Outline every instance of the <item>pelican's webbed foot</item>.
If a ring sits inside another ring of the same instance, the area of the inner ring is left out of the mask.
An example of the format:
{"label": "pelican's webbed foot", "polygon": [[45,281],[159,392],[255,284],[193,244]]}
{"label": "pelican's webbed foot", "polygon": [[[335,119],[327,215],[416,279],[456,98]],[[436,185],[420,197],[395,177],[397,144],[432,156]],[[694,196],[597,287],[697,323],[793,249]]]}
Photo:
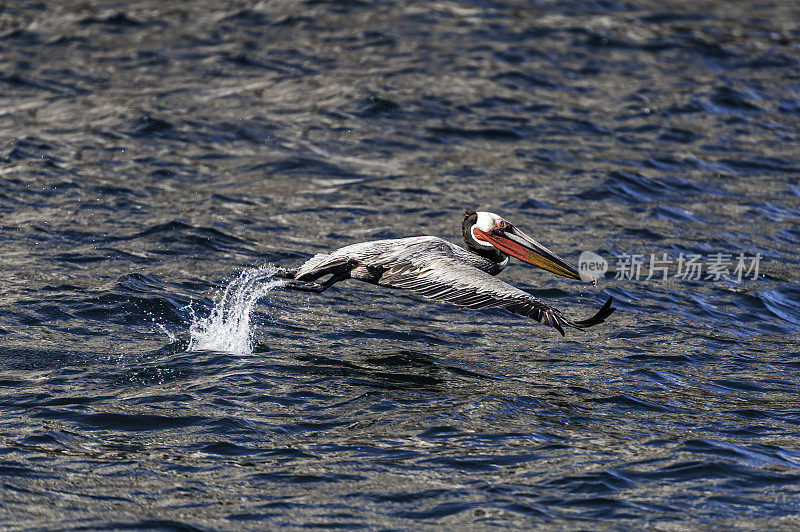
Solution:
{"label": "pelican's webbed foot", "polygon": [[348,277],[344,275],[331,275],[331,277],[322,283],[311,281],[300,281],[293,278],[294,273],[297,270],[290,270],[286,273],[292,272],[292,277],[286,277],[290,280],[282,287],[292,290],[314,293],[322,293],[335,283]]}

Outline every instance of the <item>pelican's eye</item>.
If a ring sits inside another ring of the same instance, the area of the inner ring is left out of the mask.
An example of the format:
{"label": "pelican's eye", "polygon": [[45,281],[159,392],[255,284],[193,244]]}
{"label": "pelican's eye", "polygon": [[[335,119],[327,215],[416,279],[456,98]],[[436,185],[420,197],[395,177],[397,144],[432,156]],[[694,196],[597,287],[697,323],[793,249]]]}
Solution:
{"label": "pelican's eye", "polygon": [[500,230],[501,229],[505,230],[509,228],[510,224],[504,220],[500,220],[499,222],[498,220],[497,226]]}

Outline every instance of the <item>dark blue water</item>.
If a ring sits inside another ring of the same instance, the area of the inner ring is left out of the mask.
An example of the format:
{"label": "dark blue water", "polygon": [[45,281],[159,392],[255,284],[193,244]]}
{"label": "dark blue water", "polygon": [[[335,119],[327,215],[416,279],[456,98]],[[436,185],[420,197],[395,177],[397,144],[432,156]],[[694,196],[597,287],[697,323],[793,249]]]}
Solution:
{"label": "dark blue water", "polygon": [[[787,528],[800,527],[800,151],[800,9],[795,2],[516,1],[387,2],[145,2],[7,3],[0,14],[0,529],[264,529],[292,527],[391,529],[548,526],[558,529]],[[579,318],[590,316],[612,294],[618,309],[606,325],[567,335],[500,311],[469,311],[350,281],[319,295],[270,290],[265,276],[236,292],[240,299],[222,308],[222,291],[267,262],[294,267],[315,253],[369,239],[431,234],[458,242],[464,208],[497,212],[572,262],[589,249],[612,263],[604,281],[594,288],[515,263],[501,277]],[[620,279],[619,256],[762,255],[757,278],[676,279],[674,265],[666,280]]]}

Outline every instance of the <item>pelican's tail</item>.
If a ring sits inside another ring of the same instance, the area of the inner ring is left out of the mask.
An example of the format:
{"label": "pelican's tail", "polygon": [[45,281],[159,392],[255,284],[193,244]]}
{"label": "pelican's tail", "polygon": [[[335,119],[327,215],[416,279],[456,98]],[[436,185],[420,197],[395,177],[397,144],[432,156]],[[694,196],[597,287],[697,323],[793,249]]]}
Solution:
{"label": "pelican's tail", "polygon": [[295,279],[296,274],[298,270],[296,268],[292,269],[277,267],[276,271],[272,277],[278,278],[285,279]]}

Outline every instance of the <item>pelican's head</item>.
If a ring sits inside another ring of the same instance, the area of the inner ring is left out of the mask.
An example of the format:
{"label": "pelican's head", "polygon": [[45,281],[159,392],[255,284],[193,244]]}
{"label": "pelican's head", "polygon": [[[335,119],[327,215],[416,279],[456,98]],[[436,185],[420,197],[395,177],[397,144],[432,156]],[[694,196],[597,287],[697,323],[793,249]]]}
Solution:
{"label": "pelican's head", "polygon": [[468,247],[474,251],[482,255],[499,253],[502,257],[509,255],[553,273],[577,280],[581,279],[578,270],[551,251],[528,236],[519,229],[496,214],[488,212],[476,212],[467,210],[462,225],[463,237]]}

